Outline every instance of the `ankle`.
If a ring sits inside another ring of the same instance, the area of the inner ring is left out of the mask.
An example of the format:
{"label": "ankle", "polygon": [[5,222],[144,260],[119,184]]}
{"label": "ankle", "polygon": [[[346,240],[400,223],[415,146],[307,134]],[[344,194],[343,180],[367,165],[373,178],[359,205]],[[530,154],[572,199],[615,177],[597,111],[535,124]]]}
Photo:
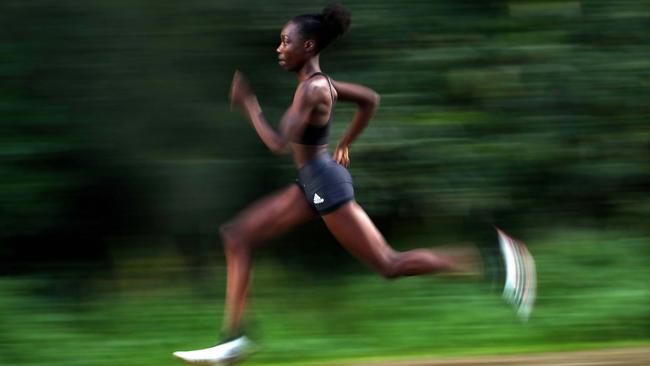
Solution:
{"label": "ankle", "polygon": [[241,328],[235,328],[231,329],[223,329],[221,332],[221,337],[220,337],[223,342],[228,342],[237,339],[241,337],[245,334],[244,330]]}

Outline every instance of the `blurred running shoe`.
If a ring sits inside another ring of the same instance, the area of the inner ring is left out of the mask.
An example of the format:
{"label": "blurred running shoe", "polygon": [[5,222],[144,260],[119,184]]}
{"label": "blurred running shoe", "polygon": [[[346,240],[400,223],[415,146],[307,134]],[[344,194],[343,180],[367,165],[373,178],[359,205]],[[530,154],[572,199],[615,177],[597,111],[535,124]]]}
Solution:
{"label": "blurred running shoe", "polygon": [[504,262],[505,272],[505,284],[503,290],[503,298],[515,307],[518,316],[524,321],[528,320],[533,309],[536,296],[536,268],[534,259],[523,242],[514,239],[498,228],[497,229],[501,254]]}
{"label": "blurred running shoe", "polygon": [[226,365],[242,359],[254,352],[254,345],[245,335],[240,337],[226,341],[210,348],[191,351],[179,351],[172,353],[175,357],[188,363],[194,365],[214,366],[221,365]]}

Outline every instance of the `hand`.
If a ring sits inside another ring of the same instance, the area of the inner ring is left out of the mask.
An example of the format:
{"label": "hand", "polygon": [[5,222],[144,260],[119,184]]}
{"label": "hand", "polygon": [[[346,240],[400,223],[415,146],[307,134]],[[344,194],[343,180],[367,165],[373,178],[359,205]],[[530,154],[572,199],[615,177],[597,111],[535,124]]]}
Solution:
{"label": "hand", "polygon": [[337,144],[336,148],[333,155],[333,160],[339,164],[345,167],[349,167],[350,162],[349,157],[349,147],[350,146]]}
{"label": "hand", "polygon": [[236,70],[233,76],[229,96],[231,109],[238,107],[245,106],[246,100],[254,96],[254,95],[246,79],[242,73],[238,70]]}

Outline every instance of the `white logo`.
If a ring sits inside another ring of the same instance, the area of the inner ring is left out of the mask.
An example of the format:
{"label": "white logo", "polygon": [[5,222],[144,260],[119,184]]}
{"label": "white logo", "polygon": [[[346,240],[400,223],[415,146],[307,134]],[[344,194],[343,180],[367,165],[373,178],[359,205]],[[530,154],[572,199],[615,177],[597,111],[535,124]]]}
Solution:
{"label": "white logo", "polygon": [[324,199],[319,196],[317,195],[319,194],[314,194],[313,200],[314,204],[319,204],[324,202]]}

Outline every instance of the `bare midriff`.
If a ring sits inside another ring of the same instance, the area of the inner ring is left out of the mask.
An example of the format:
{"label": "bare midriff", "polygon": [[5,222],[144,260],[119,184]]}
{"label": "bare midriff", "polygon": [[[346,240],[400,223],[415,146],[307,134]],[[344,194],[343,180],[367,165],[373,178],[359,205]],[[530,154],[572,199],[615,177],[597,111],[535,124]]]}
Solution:
{"label": "bare midriff", "polygon": [[291,143],[291,147],[293,155],[293,159],[295,164],[298,169],[300,169],[317,155],[323,152],[327,152],[327,144],[321,145],[306,145],[295,143]]}

